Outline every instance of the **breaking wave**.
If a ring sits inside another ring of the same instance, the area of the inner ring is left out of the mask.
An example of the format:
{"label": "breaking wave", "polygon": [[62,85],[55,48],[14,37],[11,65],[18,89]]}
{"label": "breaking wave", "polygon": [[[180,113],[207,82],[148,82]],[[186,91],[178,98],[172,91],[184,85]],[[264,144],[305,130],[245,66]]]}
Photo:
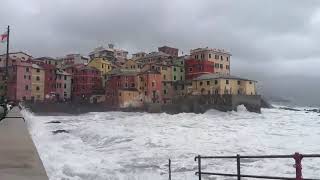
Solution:
{"label": "breaking wave", "polygon": [[[303,111],[290,111],[279,109],[263,109],[261,114],[251,113],[241,108],[236,112],[222,112],[211,110],[204,114],[183,113],[174,115],[125,112],[97,112],[76,116],[37,116],[25,109],[23,113],[28,123],[29,129],[49,177],[52,180],[107,180],[163,180],[168,179],[168,158],[172,159],[172,179],[187,180],[196,179],[194,173],[197,169],[197,165],[193,158],[197,155],[234,155],[238,153],[242,155],[291,154],[295,152],[308,153],[320,153],[320,117],[318,113],[307,113]],[[267,160],[242,160],[242,172],[249,174],[281,176],[294,176],[293,160]],[[236,165],[234,160],[205,160],[202,168],[210,171],[230,173],[236,173]],[[303,159],[304,177],[309,178],[320,178],[320,160]],[[51,133],[58,130],[65,130],[65,133]],[[62,123],[46,123],[51,121],[58,121]],[[224,179],[220,177],[216,179]]]}

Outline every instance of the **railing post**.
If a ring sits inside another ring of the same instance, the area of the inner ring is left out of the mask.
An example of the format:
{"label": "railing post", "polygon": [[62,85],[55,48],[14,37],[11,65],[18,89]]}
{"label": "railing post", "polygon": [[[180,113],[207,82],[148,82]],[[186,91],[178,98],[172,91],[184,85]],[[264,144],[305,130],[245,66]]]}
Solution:
{"label": "railing post", "polygon": [[199,180],[201,180],[201,157],[202,156],[198,155],[198,174]]}
{"label": "railing post", "polygon": [[241,180],[241,176],[240,167],[240,156],[241,155],[237,154],[237,180]]}
{"label": "railing post", "polygon": [[295,161],[296,175],[296,180],[303,180],[302,175],[302,166],[301,161],[303,157],[303,155],[297,152],[296,152],[293,157]]}
{"label": "railing post", "polygon": [[171,159],[169,159],[169,180],[171,180]]}

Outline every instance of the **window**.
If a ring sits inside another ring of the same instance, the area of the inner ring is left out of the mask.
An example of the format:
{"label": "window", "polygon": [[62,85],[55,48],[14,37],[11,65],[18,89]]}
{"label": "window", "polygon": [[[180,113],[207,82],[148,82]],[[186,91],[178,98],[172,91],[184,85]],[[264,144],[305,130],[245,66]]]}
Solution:
{"label": "window", "polygon": [[39,73],[40,71],[40,69],[38,69],[35,71]]}
{"label": "window", "polygon": [[119,96],[121,96],[121,92],[119,92]]}
{"label": "window", "polygon": [[180,64],[183,65],[183,61],[181,61]]}
{"label": "window", "polygon": [[68,88],[67,87],[66,83],[65,85],[64,83],[64,89]]}
{"label": "window", "polygon": [[191,66],[189,69],[189,72],[192,72],[193,70]]}
{"label": "window", "polygon": [[230,69],[230,66],[228,65],[226,65],[226,69]]}
{"label": "window", "polygon": [[215,55],[215,59],[219,59],[219,56],[217,55]]}
{"label": "window", "polygon": [[103,69],[104,67],[103,63],[102,65],[101,65]]}
{"label": "window", "polygon": [[252,84],[252,81],[250,81],[249,84]]}
{"label": "window", "polygon": [[65,74],[64,76],[64,80],[67,80],[67,76]]}
{"label": "window", "polygon": [[156,86],[155,85],[155,82],[152,82],[152,87]]}
{"label": "window", "polygon": [[25,80],[27,78],[25,74],[24,77]]}
{"label": "window", "polygon": [[176,76],[174,76],[174,80],[176,80]]}
{"label": "window", "polygon": [[25,84],[25,90],[28,90],[29,89],[27,84],[26,86]]}
{"label": "window", "polygon": [[229,80],[226,80],[226,84],[229,84]]}
{"label": "window", "polygon": [[220,64],[220,69],[223,69],[223,64]]}
{"label": "window", "polygon": [[165,93],[163,94],[167,94],[167,91],[166,90],[162,91]]}
{"label": "window", "polygon": [[29,80],[31,80],[31,75],[29,75]]}
{"label": "window", "polygon": [[180,68],[180,72],[183,72],[183,68]]}
{"label": "window", "polygon": [[125,88],[129,87],[128,86],[128,83],[125,83]]}
{"label": "window", "polygon": [[238,79],[237,84],[240,85],[240,81]]}
{"label": "window", "polygon": [[181,75],[180,78],[181,82],[183,79],[183,77]]}
{"label": "window", "polygon": [[210,81],[207,81],[207,85],[210,85]]}
{"label": "window", "polygon": [[215,66],[215,68],[219,68],[219,65],[221,64],[216,63]]}
{"label": "window", "polygon": [[221,56],[220,59],[223,60],[223,56]]}
{"label": "window", "polygon": [[36,89],[38,92],[40,89],[40,87],[37,86]]}
{"label": "window", "polygon": [[163,82],[163,85],[166,86],[166,82]]}
{"label": "window", "polygon": [[135,87],[135,83],[131,83],[131,86],[132,88]]}
{"label": "window", "polygon": [[38,75],[36,78],[37,81],[40,81],[40,77]]}
{"label": "window", "polygon": [[215,84],[218,84],[218,80],[215,80]]}
{"label": "window", "polygon": [[29,72],[29,68],[27,66],[26,68],[26,72]]}
{"label": "window", "polygon": [[176,72],[176,67],[174,67],[174,72]]}
{"label": "window", "polygon": [[226,57],[226,60],[229,61],[229,57]]}
{"label": "window", "polygon": [[209,60],[211,58],[211,54],[209,54]]}
{"label": "window", "polygon": [[200,86],[204,85],[203,84],[202,80],[201,82],[200,80]]}
{"label": "window", "polygon": [[165,81],[166,79],[166,75],[164,73],[163,78]]}
{"label": "window", "polygon": [[240,94],[240,90],[238,90],[238,94]]}

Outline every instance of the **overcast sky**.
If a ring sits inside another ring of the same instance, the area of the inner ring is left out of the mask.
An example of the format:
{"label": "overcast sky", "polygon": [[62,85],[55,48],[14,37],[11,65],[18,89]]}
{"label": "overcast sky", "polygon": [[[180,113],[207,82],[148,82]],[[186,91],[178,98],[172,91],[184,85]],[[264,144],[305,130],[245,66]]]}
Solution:
{"label": "overcast sky", "polygon": [[[231,70],[233,74],[259,80],[260,87],[266,94],[291,98],[299,102],[311,104],[320,104],[320,53],[320,1],[316,0],[301,1],[297,0],[209,0],[117,0],[1,0],[0,11],[0,28],[4,32],[7,25],[11,25],[11,51],[22,50],[34,56],[62,56],[68,53],[80,53],[86,55],[94,48],[100,45],[105,45],[111,42],[118,48],[126,49],[131,53],[138,51],[154,51],[159,46],[166,45],[176,47],[185,53],[189,53],[190,48],[205,47],[224,48],[232,53]],[[5,47],[2,43],[0,50],[5,52]]]}

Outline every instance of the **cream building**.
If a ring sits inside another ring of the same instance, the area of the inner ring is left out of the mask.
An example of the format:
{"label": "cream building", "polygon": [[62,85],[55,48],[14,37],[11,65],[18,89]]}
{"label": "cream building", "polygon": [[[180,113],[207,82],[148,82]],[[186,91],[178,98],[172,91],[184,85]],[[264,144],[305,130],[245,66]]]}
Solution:
{"label": "cream building", "polygon": [[35,64],[32,64],[32,85],[31,83],[32,88],[31,95],[31,99],[38,101],[43,101],[44,99],[44,88],[45,72],[43,68]]}
{"label": "cream building", "polygon": [[190,52],[190,56],[196,60],[202,60],[207,61],[214,62],[214,71],[215,73],[224,74],[230,74],[230,60],[231,54],[225,50],[221,49],[210,48],[206,47],[207,48],[202,48],[192,49]]}
{"label": "cream building", "polygon": [[192,80],[192,94],[197,95],[219,94],[221,95],[225,94],[240,95],[257,95],[256,88],[256,81],[247,79],[240,78],[235,76],[219,74],[206,74]]}

